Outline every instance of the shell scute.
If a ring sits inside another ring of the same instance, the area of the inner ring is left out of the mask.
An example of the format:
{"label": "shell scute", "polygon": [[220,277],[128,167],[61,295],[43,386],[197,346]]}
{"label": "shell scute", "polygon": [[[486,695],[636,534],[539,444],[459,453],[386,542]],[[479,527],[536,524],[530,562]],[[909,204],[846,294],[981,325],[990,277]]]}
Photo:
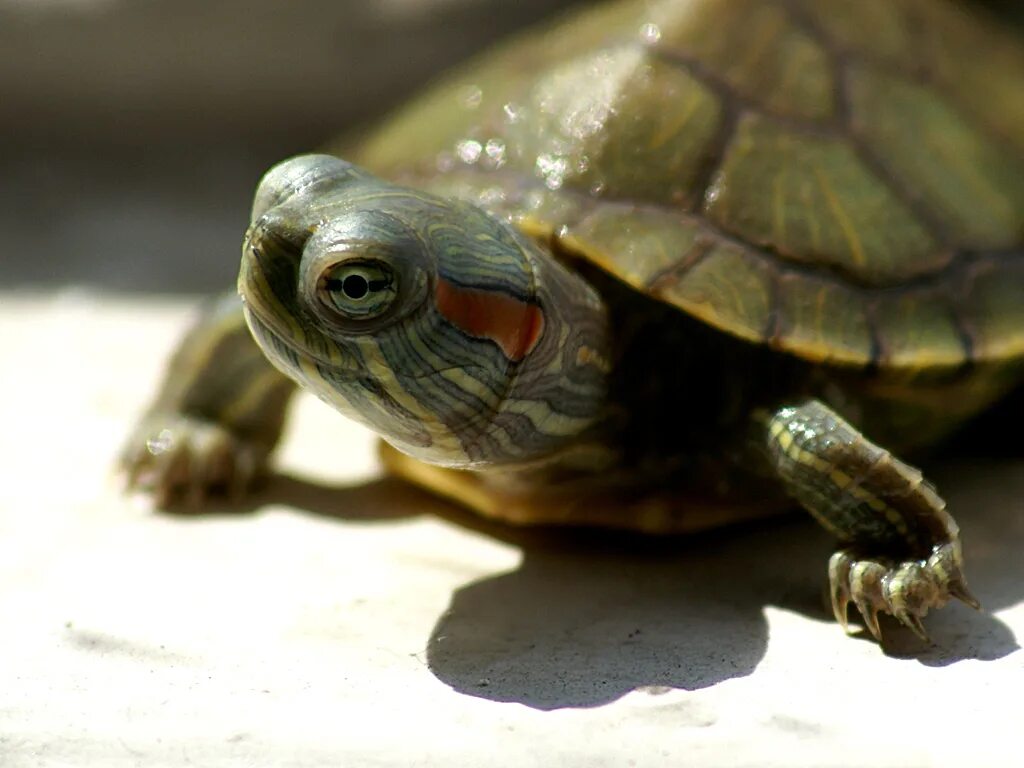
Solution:
{"label": "shell scute", "polygon": [[967,287],[963,301],[963,312],[973,337],[976,357],[983,359],[1003,359],[1024,357],[1024,252],[1019,252],[1007,259],[982,259],[968,270]]}
{"label": "shell scute", "polygon": [[943,231],[954,246],[968,244],[974,248],[1007,248],[1020,241],[1024,226],[1024,157],[1004,150],[999,139],[965,117],[930,88],[863,65],[850,70],[851,127],[857,137],[914,196],[928,202],[935,220],[933,226]]}
{"label": "shell scute", "polygon": [[705,214],[723,230],[751,242],[773,248],[781,257],[801,263],[832,268],[862,284],[886,285],[942,268],[950,258],[902,201],[860,161],[855,150],[840,137],[803,134],[764,116],[748,115],[741,122],[707,198]]}
{"label": "shell scute", "polygon": [[737,336],[751,340],[762,340],[772,320],[774,271],[766,262],[739,246],[728,243],[708,243],[690,268],[652,287],[652,294],[668,302],[687,307],[690,313],[714,326],[733,329]]}
{"label": "shell scute", "polygon": [[792,272],[780,276],[778,287],[778,325],[773,341],[779,348],[838,364],[857,364],[872,357],[874,341],[872,329],[868,320],[869,312],[868,300],[863,292],[851,289],[835,281],[812,275]]}

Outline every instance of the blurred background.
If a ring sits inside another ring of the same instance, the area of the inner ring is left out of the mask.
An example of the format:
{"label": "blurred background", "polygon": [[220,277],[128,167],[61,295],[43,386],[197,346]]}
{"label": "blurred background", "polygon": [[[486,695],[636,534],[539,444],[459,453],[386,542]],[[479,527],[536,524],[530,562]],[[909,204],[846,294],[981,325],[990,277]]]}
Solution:
{"label": "blurred background", "polygon": [[503,36],[571,4],[571,0],[99,0],[0,0],[0,288],[50,289],[68,285],[163,292],[213,291],[229,287],[237,274],[237,255],[255,182],[270,165],[289,155],[313,149],[330,137],[370,121],[442,71]]}
{"label": "blurred background", "polygon": [[[262,172],[278,159],[313,148],[339,132],[355,129],[401,101],[443,70],[510,33],[573,4],[567,0],[0,0],[0,288],[48,289],[68,285],[163,292],[211,291],[227,287],[234,279],[239,244],[254,186]],[[1020,0],[987,0],[986,5],[1008,18],[1024,16]]]}

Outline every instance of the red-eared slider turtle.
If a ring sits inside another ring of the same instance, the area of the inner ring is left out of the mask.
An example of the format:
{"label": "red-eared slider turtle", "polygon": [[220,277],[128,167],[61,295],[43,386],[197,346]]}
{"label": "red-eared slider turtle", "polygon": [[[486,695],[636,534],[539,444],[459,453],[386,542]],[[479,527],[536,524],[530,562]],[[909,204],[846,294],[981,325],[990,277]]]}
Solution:
{"label": "red-eared slider turtle", "polygon": [[965,585],[958,528],[933,486],[897,456],[928,447],[1020,384],[1024,370],[1024,47],[1015,35],[944,0],[631,0],[592,8],[509,44],[429,91],[344,156],[306,155],[278,164],[258,185],[238,283],[251,338],[236,298],[220,303],[186,339],[171,366],[168,383],[124,455],[134,483],[155,489],[161,501],[224,487],[244,490],[279,438],[286,401],[296,383],[383,436],[388,468],[485,514],[515,522],[593,524],[656,532],[696,530],[799,503],[841,542],[828,567],[835,616],[845,625],[847,603],[854,602],[877,637],[877,612],[888,612],[923,636],[921,617],[953,596],[977,606]]}

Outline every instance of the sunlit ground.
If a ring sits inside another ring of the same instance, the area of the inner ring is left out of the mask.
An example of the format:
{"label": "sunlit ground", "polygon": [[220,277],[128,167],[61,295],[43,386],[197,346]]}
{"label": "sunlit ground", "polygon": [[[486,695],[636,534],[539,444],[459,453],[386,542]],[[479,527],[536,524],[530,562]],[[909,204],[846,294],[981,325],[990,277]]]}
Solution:
{"label": "sunlit ground", "polygon": [[311,765],[479,765],[480,755],[501,755],[506,764],[613,765],[662,765],[673,760],[788,765],[1009,765],[1016,754],[1017,699],[1024,675],[1016,638],[1024,632],[1024,584],[1018,562],[1024,547],[1024,461],[944,460],[933,472],[962,525],[971,585],[986,605],[980,614],[957,603],[928,618],[932,648],[890,623],[882,649],[862,633],[846,638],[820,602],[829,540],[801,516],[686,540],[648,541],[570,532],[522,532],[482,524],[427,495],[377,476],[370,437],[310,399],[301,401],[281,458],[284,474],[241,508],[210,507],[196,514],[164,514],[119,494],[110,470],[120,441],[151,392],[169,348],[188,317],[191,300],[135,299],[67,292],[0,295],[0,352],[7,363],[0,381],[0,463],[0,594],[3,713],[0,746],[7,766],[35,761],[234,764],[243,759]]}

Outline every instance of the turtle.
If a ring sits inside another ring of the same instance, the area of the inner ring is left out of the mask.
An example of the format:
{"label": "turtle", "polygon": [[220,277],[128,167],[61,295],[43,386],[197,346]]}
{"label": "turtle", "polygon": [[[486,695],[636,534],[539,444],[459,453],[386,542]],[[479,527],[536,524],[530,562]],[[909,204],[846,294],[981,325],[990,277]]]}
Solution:
{"label": "turtle", "polygon": [[515,38],[441,79],[360,138],[280,162],[259,181],[243,246],[237,292],[214,302],[180,344],[161,391],[127,443],[122,460],[131,487],[149,490],[162,505],[219,492],[242,494],[267,470],[292,392],[301,387],[380,435],[385,469],[484,515],[510,523],[593,526],[658,534],[686,533],[801,507],[836,538],[826,563],[834,617],[846,629],[851,602],[879,640],[879,614],[889,614],[925,640],[924,616],[954,598],[979,608],[967,585],[959,527],[935,486],[910,463],[1021,385],[1024,374],[1024,56],[1020,33],[971,7],[942,0],[619,0],[584,8]]}

